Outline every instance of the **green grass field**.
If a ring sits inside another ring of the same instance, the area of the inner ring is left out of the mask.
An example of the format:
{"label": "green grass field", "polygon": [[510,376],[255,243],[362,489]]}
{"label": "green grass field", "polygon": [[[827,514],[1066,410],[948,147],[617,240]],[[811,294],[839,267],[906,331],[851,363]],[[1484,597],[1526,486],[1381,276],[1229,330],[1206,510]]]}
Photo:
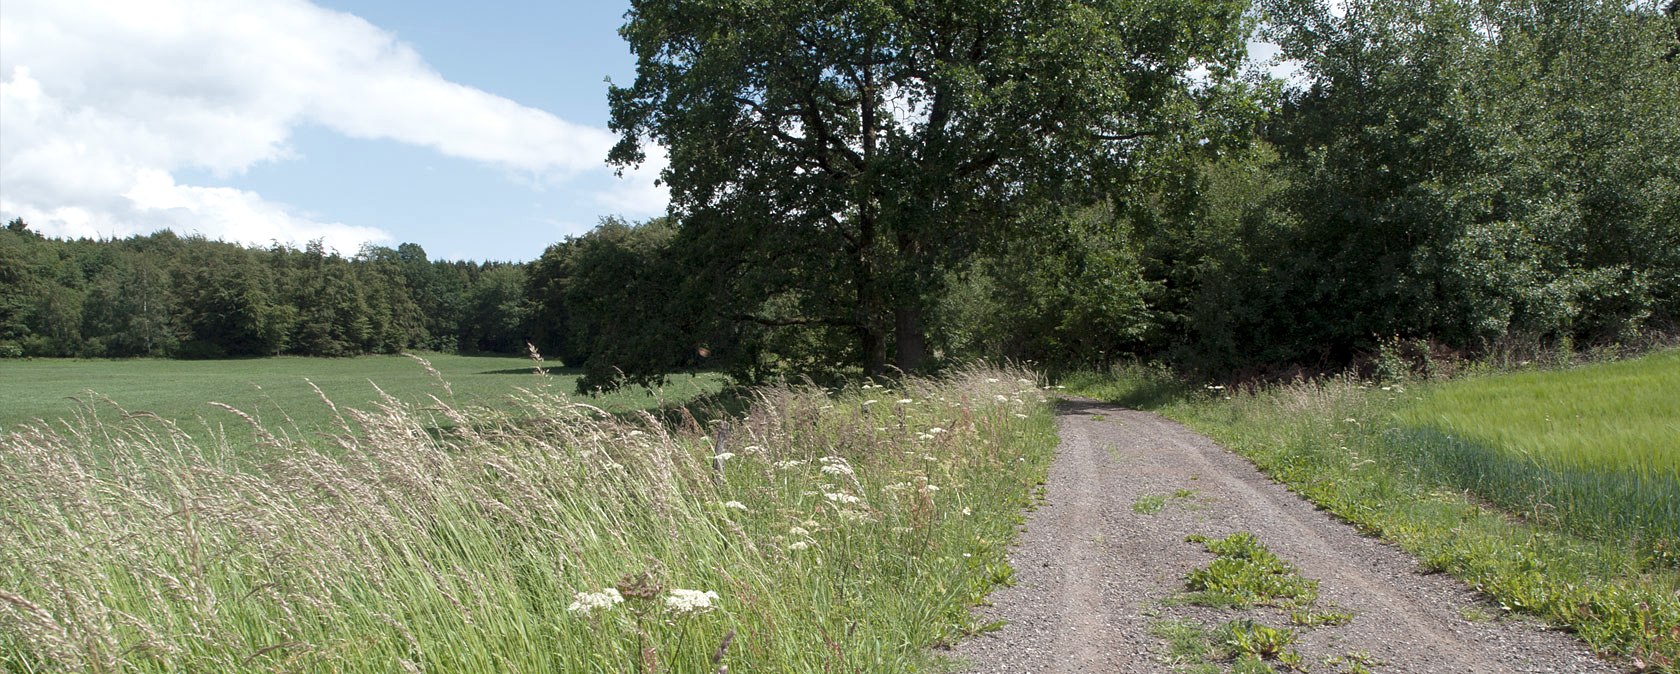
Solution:
{"label": "green grass field", "polygon": [[1401,416],[1409,424],[1434,428],[1528,459],[1593,471],[1622,471],[1650,475],[1680,476],[1680,351],[1671,351],[1642,358],[1561,370],[1524,372],[1469,378],[1427,388]]}
{"label": "green grass field", "polygon": [[[380,400],[375,385],[398,399],[421,403],[429,394],[459,406],[496,405],[519,387],[544,387],[571,395],[577,375],[553,368],[546,379],[533,374],[532,361],[521,357],[453,355],[430,353],[423,355],[451,386],[452,394],[418,362],[405,356],[368,356],[340,359],[292,357],[210,361],[145,360],[80,360],[58,359],[0,360],[0,431],[37,419],[54,420],[75,414],[80,404],[97,400],[90,391],[131,412],[151,412],[194,429],[198,418],[230,427],[245,424],[233,415],[208,403],[221,402],[239,409],[264,422],[284,426],[289,418],[301,429],[314,430],[330,422],[330,411],[308,384],[314,383],[339,406],[365,408]],[[591,402],[614,412],[656,405],[662,399],[681,402],[721,388],[722,377],[678,375],[660,393],[635,389],[602,397]],[[102,413],[112,408],[102,402],[94,407]]]}
{"label": "green grass field", "polygon": [[1621,539],[1680,540],[1680,352],[1672,351],[1637,359],[1554,370],[1474,377],[1421,388],[1418,395],[1398,412],[1399,433],[1414,449],[1417,459],[1464,488],[1509,509],[1540,519],[1555,518],[1579,533]]}

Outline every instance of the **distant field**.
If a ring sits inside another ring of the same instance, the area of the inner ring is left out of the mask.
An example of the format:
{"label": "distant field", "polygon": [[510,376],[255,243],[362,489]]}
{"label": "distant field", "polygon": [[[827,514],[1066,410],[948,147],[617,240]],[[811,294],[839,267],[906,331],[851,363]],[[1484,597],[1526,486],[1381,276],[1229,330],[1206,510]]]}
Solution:
{"label": "distant field", "polygon": [[1670,351],[1637,359],[1558,370],[1527,372],[1468,378],[1421,389],[1418,396],[1398,413],[1404,432],[1412,436],[1419,458],[1447,474],[1461,486],[1519,512],[1544,503],[1545,511],[1579,530],[1624,536],[1640,531],[1651,537],[1668,537],[1680,532],[1680,352]]}
{"label": "distant field", "polygon": [[[315,428],[329,420],[327,408],[309,386],[312,381],[338,405],[359,408],[373,404],[379,397],[374,385],[404,401],[425,402],[430,394],[457,405],[494,404],[519,387],[547,386],[571,395],[577,375],[554,368],[547,379],[534,376],[528,359],[513,357],[423,354],[451,385],[452,395],[416,361],[402,356],[369,356],[339,359],[291,357],[213,361],[41,359],[0,361],[0,430],[38,419],[52,420],[75,414],[79,400],[91,401],[90,390],[131,412],[146,411],[195,427],[198,417],[231,426],[243,424],[232,415],[209,404],[212,400],[236,407],[266,422],[283,424],[288,417],[304,428]],[[667,400],[685,400],[720,388],[721,377],[678,375],[660,395]],[[655,405],[656,396],[637,390],[603,397],[594,403],[615,411]],[[103,403],[95,405],[102,412],[112,408]]]}
{"label": "distant field", "polygon": [[1431,426],[1541,461],[1556,462],[1588,470],[1623,470],[1643,473],[1680,475],[1680,351],[1671,351],[1639,359],[1553,371],[1538,371],[1465,379],[1429,389],[1402,415],[1409,423]]}

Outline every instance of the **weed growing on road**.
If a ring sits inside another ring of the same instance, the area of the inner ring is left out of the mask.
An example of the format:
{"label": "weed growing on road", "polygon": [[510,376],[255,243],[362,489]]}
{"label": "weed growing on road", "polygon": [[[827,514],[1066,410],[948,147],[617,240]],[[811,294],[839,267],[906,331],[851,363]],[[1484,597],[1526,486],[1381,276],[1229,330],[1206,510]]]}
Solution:
{"label": "weed growing on road", "polygon": [[1162,494],[1147,494],[1141,495],[1132,503],[1131,508],[1134,512],[1141,514],[1155,514],[1160,512],[1172,501],[1179,501],[1186,500],[1194,496],[1195,491],[1187,489],[1178,489],[1172,495]]}
{"label": "weed growing on road", "polygon": [[1216,540],[1198,535],[1189,536],[1186,541],[1204,544],[1208,551],[1218,555],[1208,566],[1192,570],[1186,577],[1187,588],[1193,592],[1187,598],[1189,603],[1206,606],[1246,608],[1258,605],[1291,606],[1309,606],[1317,600],[1317,581],[1301,577],[1292,566],[1284,562],[1268,549],[1252,533],[1241,532]]}

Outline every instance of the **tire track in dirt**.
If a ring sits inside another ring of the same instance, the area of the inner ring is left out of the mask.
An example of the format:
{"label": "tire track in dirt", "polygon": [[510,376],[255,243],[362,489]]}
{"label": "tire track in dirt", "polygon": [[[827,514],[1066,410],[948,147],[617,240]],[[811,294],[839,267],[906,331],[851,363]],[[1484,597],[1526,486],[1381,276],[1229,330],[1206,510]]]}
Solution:
{"label": "tire track in dirt", "polygon": [[[1418,573],[1417,562],[1396,548],[1364,536],[1259,473],[1251,464],[1183,426],[1151,414],[1086,400],[1068,400],[1058,406],[1061,443],[1047,483],[1047,503],[1032,514],[1012,557],[1017,585],[993,593],[986,617],[1008,621],[1000,630],[968,640],[954,650],[978,673],[1168,672],[1160,640],[1150,634],[1151,624],[1164,619],[1190,619],[1209,626],[1243,616],[1275,626],[1285,626],[1288,616],[1277,609],[1217,610],[1165,602],[1181,592],[1185,573],[1213,559],[1201,546],[1183,540],[1190,533],[1218,537],[1241,531],[1251,532],[1304,576],[1320,581],[1320,604],[1355,614],[1350,624],[1303,630],[1295,646],[1315,671],[1336,672],[1323,658],[1364,651],[1381,664],[1374,671],[1393,674],[1576,672],[1584,674],[1619,671],[1595,656],[1575,637],[1521,620],[1471,621],[1465,617],[1490,611],[1471,590],[1449,576]],[[1140,498],[1188,489],[1196,493],[1188,499],[1174,499],[1158,514],[1137,513],[1130,506]]]}

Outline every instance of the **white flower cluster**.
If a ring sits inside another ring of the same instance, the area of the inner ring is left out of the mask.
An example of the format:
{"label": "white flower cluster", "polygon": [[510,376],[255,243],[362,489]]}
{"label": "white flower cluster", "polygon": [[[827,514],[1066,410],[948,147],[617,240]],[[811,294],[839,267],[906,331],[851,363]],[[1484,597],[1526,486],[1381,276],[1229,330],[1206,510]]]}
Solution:
{"label": "white flower cluster", "polygon": [[747,506],[741,502],[732,500],[724,503],[723,506],[728,509],[732,509],[744,511],[748,510]]}
{"label": "white flower cluster", "polygon": [[800,541],[796,541],[788,545],[788,549],[791,551],[801,551],[810,547],[811,543],[807,541],[801,540]]}
{"label": "white flower cluster", "polygon": [[712,458],[716,461],[722,462],[734,458],[735,454],[731,452],[722,452],[717,454]]}
{"label": "white flower cluster", "polygon": [[849,477],[855,475],[852,467],[841,457],[830,456],[824,457],[820,460],[822,464],[821,472],[828,475],[843,476]]}
{"label": "white flower cluster", "polygon": [[862,499],[858,497],[849,494],[829,492],[824,494],[825,498],[832,502],[847,505],[861,503]]}
{"label": "white flower cluster", "polygon": [[705,591],[682,589],[671,589],[665,599],[666,609],[673,614],[686,615],[705,613],[713,608],[713,602],[721,597],[714,591]]}
{"label": "white flower cluster", "polygon": [[783,460],[775,462],[771,465],[775,468],[783,470],[791,469],[805,465],[808,461],[801,459],[792,459],[788,460]]}
{"label": "white flower cluster", "polygon": [[576,593],[574,600],[567,608],[569,612],[581,615],[587,615],[594,611],[609,609],[618,604],[623,602],[623,598],[616,588],[608,587],[599,592],[580,592]]}

